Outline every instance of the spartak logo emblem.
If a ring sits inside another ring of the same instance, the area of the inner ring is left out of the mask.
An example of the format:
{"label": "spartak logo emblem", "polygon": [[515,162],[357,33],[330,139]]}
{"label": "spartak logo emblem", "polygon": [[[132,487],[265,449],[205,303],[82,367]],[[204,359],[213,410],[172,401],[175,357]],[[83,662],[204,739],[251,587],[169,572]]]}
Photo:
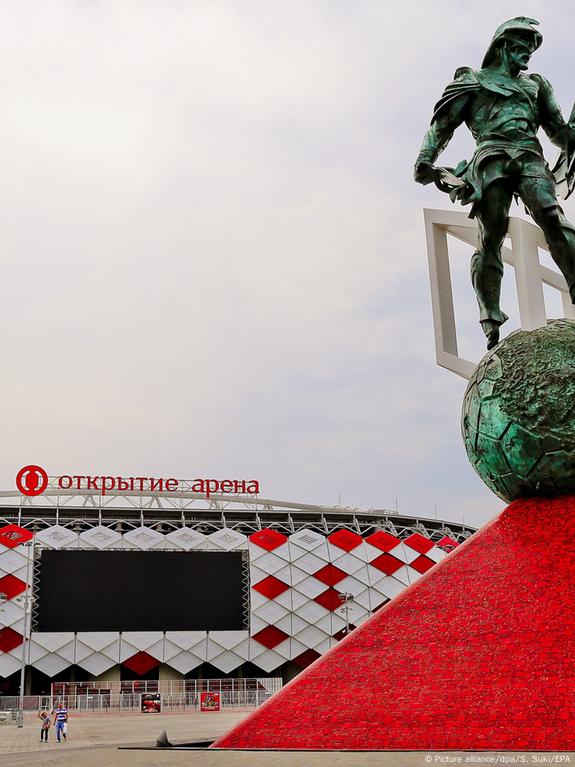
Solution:
{"label": "spartak logo emblem", "polygon": [[44,492],[48,484],[48,476],[46,471],[41,467],[37,465],[28,465],[20,469],[16,477],[16,484],[19,491],[26,496],[37,496]]}

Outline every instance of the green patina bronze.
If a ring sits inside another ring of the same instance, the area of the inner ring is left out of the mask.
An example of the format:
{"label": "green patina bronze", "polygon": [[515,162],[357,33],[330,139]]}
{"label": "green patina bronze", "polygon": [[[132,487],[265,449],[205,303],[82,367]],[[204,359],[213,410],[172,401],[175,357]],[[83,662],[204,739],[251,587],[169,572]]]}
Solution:
{"label": "green patina bronze", "polygon": [[575,322],[556,320],[534,331],[515,331],[482,359],[469,382],[464,399],[462,414],[462,431],[468,457],[485,484],[501,498],[508,501],[521,497],[562,495],[575,492]]}
{"label": "green patina bronze", "polygon": [[[437,104],[415,166],[415,180],[423,184],[434,183],[452,199],[471,205],[470,217],[477,218],[479,226],[479,243],[471,264],[471,278],[478,302],[482,327],[488,341],[487,349],[493,348],[499,340],[499,326],[508,319],[499,306],[503,269],[501,247],[507,231],[509,210],[513,198],[520,198],[534,220],[544,232],[551,254],[567,281],[572,300],[575,304],[575,229],[565,218],[557,199],[557,184],[567,198],[575,183],[575,107],[568,124],[563,118],[549,81],[537,74],[525,74],[532,54],[542,43],[542,36],[535,28],[539,22],[525,17],[518,17],[504,23],[498,28],[479,69],[459,68]],[[434,162],[449,142],[455,129],[462,123],[466,123],[476,142],[476,150],[470,162],[462,161],[455,169],[434,167]],[[540,127],[563,152],[553,174],[545,160],[537,135]]]}

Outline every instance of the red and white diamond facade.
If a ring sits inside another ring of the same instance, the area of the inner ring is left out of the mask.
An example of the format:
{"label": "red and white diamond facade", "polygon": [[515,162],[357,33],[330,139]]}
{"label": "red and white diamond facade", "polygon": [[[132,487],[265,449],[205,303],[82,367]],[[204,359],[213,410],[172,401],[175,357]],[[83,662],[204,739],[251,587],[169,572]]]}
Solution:
{"label": "red and white diamond facade", "polygon": [[[236,675],[247,662],[266,674],[291,675],[306,667],[428,571],[473,531],[449,522],[403,517],[393,512],[346,510],[223,496],[209,499],[189,493],[179,499],[118,493],[103,499],[87,493],[49,491],[42,497],[27,499],[4,492],[0,501],[0,678],[8,678],[20,669],[24,638],[26,605],[32,604],[25,650],[26,664],[53,678],[72,666],[79,667],[88,678],[97,678],[119,664],[137,676],[148,673],[163,664],[183,676],[199,672],[205,663],[223,675]],[[41,632],[35,629],[34,576],[44,551],[53,550],[175,551],[244,552],[247,623],[244,631],[97,631]],[[353,596],[348,604],[341,600],[344,593]]]}

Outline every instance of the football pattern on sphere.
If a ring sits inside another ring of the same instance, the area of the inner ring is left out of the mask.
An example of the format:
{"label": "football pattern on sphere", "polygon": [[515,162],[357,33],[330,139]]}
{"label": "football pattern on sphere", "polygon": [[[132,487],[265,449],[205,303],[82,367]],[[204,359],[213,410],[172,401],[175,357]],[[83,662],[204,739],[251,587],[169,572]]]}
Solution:
{"label": "football pattern on sphere", "polygon": [[531,331],[520,330],[511,334],[481,360],[470,380],[464,398],[462,414],[462,432],[468,457],[484,483],[501,498],[510,501],[520,497],[561,495],[575,492],[575,323],[567,320],[552,320],[544,327]]}

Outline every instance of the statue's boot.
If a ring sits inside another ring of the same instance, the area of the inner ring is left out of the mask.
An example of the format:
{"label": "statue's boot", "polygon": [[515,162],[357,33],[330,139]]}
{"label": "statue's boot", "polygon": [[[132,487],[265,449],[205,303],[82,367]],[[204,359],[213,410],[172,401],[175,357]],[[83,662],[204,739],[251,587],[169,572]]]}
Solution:
{"label": "statue's boot", "polygon": [[481,325],[484,333],[487,339],[487,350],[494,348],[499,343],[500,329],[500,323],[493,320],[482,320]]}

